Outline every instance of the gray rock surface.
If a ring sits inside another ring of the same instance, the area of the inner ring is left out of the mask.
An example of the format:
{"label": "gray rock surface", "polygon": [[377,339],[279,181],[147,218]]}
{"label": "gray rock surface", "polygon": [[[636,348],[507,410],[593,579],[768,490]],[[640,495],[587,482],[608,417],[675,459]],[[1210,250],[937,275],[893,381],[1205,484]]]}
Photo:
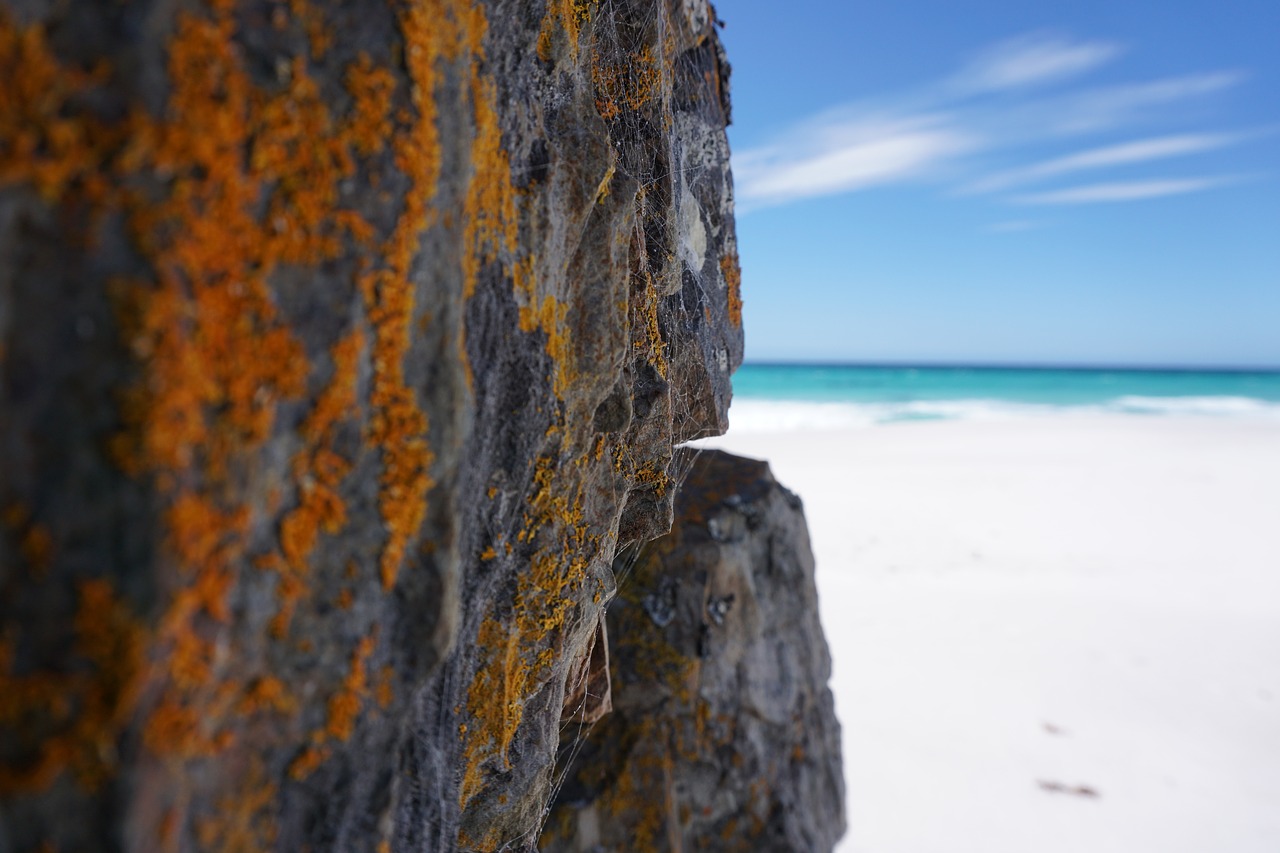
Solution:
{"label": "gray rock surface", "polygon": [[685,450],[676,462],[689,470],[678,495],[674,530],[619,562],[619,594],[608,610],[613,711],[592,728],[566,728],[562,749],[568,768],[542,842],[542,850],[581,853],[613,851],[831,851],[845,826],[840,736],[829,688],[830,660],[818,617],[813,560],[800,500],[774,480],[766,463],[718,452]]}
{"label": "gray rock surface", "polygon": [[515,850],[533,844],[550,797],[562,723],[604,713],[595,691],[604,668],[601,621],[619,549],[665,531],[671,519],[673,445],[724,429],[730,374],[741,360],[740,301],[727,151],[728,71],[705,0],[417,0],[397,3],[348,0],[0,0],[0,727],[0,850]]}

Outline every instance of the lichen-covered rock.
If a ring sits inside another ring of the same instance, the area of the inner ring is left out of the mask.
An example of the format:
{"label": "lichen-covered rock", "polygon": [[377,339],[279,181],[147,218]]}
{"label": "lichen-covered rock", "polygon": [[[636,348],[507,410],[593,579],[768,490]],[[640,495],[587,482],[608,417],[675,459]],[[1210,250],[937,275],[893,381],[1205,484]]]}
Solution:
{"label": "lichen-covered rock", "polygon": [[609,851],[773,851],[795,853],[830,851],[844,830],[844,797],[839,730],[829,689],[830,658],[818,618],[813,561],[800,500],[774,480],[766,463],[714,451],[683,451],[689,471],[677,497],[676,520],[672,533],[644,546],[620,573],[619,594],[608,610],[613,712],[590,730],[566,728],[563,751],[570,763],[540,847],[546,853],[605,853]]}
{"label": "lichen-covered rock", "polygon": [[550,796],[561,722],[601,711],[578,701],[602,670],[601,611],[614,590],[614,554],[670,524],[673,445],[724,428],[730,374],[741,359],[740,302],[726,140],[728,74],[706,0],[288,0],[0,0],[0,676],[0,850],[498,850],[533,844]]}

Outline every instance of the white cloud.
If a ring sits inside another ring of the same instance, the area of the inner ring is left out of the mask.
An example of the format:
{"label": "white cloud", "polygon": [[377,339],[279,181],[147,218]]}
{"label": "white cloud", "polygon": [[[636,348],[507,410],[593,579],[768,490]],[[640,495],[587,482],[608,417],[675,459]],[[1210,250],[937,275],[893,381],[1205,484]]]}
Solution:
{"label": "white cloud", "polygon": [[[972,173],[978,154],[989,163],[1024,148],[1075,135],[1111,132],[1145,121],[1191,115],[1180,107],[1183,101],[1223,91],[1245,79],[1240,71],[1218,71],[1164,78],[1145,82],[1042,93],[1035,86],[1076,77],[1113,59],[1122,49],[1113,42],[1077,40],[1058,35],[1030,34],[993,46],[960,71],[922,89],[875,103],[847,104],[790,127],[770,144],[736,152],[732,161],[740,213],[800,199],[861,191],[873,187],[928,181],[936,185],[969,182],[960,192],[995,192],[1056,176],[1210,151],[1245,139],[1245,135],[1187,132],[1106,145],[977,178]],[[1152,186],[1139,191],[1136,184],[1114,184],[1134,192],[1154,193]],[[1028,203],[1071,203],[1064,200]]]}
{"label": "white cloud", "polygon": [[747,152],[734,162],[736,195],[748,207],[754,202],[766,204],[864,189],[876,185],[903,181],[924,174],[975,145],[974,139],[952,127],[944,117],[925,115],[855,121],[837,119],[830,124],[810,126],[808,136],[816,142],[806,145],[796,139],[790,144]]}
{"label": "white cloud", "polygon": [[1234,177],[1201,178],[1151,180],[1094,184],[1022,196],[1015,199],[1019,203],[1037,205],[1064,205],[1130,201],[1170,196],[1202,191],[1219,187],[1239,181]]}
{"label": "white cloud", "polygon": [[984,51],[953,79],[953,84],[962,91],[977,93],[1023,88],[1062,80],[1082,74],[1106,63],[1120,54],[1122,48],[1114,43],[1098,41],[1074,41],[1062,35],[1042,33],[1030,33],[1002,42]]}
{"label": "white cloud", "polygon": [[981,193],[1002,190],[1043,179],[1080,171],[1139,163],[1214,150],[1238,142],[1241,136],[1228,134],[1181,134],[1139,140],[1092,149],[992,175],[975,182],[964,189],[968,192]]}
{"label": "white cloud", "polygon": [[1142,83],[1091,90],[1051,106],[1056,117],[1051,120],[1051,128],[1060,133],[1086,133],[1134,120],[1144,110],[1222,91],[1243,81],[1245,75],[1238,71],[1220,71],[1168,78]]}

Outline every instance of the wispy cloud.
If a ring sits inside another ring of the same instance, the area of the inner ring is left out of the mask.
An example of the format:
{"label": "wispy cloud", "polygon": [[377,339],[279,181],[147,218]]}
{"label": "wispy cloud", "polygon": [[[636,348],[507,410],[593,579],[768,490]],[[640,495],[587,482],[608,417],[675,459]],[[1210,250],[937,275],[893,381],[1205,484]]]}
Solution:
{"label": "wispy cloud", "polygon": [[1133,121],[1152,109],[1169,105],[1181,101],[1217,93],[1237,85],[1247,76],[1237,69],[1165,78],[1147,82],[1094,89],[1059,101],[1050,106],[1055,117],[1051,118],[1049,128],[1060,133],[1086,133],[1104,129],[1128,121]]}
{"label": "wispy cloud", "polygon": [[974,147],[974,139],[951,126],[946,116],[919,116],[838,122],[819,128],[816,143],[806,144],[797,138],[786,144],[750,152],[734,163],[739,197],[750,203],[765,204],[858,190],[887,183],[899,182],[925,174],[942,162]]}
{"label": "wispy cloud", "polygon": [[1036,205],[1068,205],[1131,201],[1186,194],[1207,190],[1238,182],[1240,178],[1232,176],[1179,179],[1168,179],[1094,184],[1021,196],[1015,199],[1018,203]]}
{"label": "wispy cloud", "polygon": [[1029,33],[997,44],[983,51],[953,78],[952,84],[960,90],[974,93],[1016,89],[1060,81],[1085,73],[1110,61],[1121,53],[1122,49],[1118,44],[1100,41],[1076,41],[1060,34],[1044,33]]}
{"label": "wispy cloud", "polygon": [[[1151,120],[1177,118],[1181,103],[1219,93],[1240,83],[1246,76],[1241,71],[1221,70],[1124,84],[1041,91],[1048,84],[1072,80],[1113,60],[1123,50],[1117,43],[1037,33],[1006,41],[979,53],[973,61],[929,86],[877,104],[846,104],[792,127],[770,144],[740,151],[733,158],[739,210],[743,212],[804,199],[909,183],[960,184],[961,192],[993,193],[1091,169],[1120,168],[1145,162],[1206,152],[1245,140],[1242,134],[1191,132],[1119,141],[1022,165],[1008,165],[990,175],[992,161],[1027,159],[1018,152],[1079,136],[1112,133]],[[1156,185],[1162,182],[1101,184],[1094,190],[1109,190],[1119,200],[1194,191],[1169,187],[1194,184],[1198,190],[1205,178]],[[1063,190],[1061,199],[1053,202],[1054,192],[1013,199],[1027,203],[1074,203],[1071,190]],[[980,161],[986,164],[987,176],[973,174]]]}
{"label": "wispy cloud", "polygon": [[999,191],[1045,179],[1081,171],[1139,163],[1199,153],[1224,147],[1241,140],[1240,134],[1184,134],[1150,138],[1096,148],[988,176],[965,187],[964,192],[983,193]]}
{"label": "wispy cloud", "polygon": [[1023,232],[1036,229],[1042,227],[1043,223],[1031,220],[1009,220],[990,224],[986,229],[988,232],[1000,234],[1001,233],[1012,233]]}

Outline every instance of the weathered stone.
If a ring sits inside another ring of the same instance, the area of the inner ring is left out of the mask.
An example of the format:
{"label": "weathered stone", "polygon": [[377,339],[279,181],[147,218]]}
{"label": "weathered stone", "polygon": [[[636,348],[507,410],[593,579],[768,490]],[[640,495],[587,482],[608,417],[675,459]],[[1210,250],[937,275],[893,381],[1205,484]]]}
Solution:
{"label": "weathered stone", "polygon": [[740,302],[726,140],[728,72],[705,0],[403,0],[132,0],[0,0],[0,737],[0,851],[37,850],[497,850],[532,845],[550,799],[561,724],[578,714],[574,693],[600,683],[600,621],[619,548],[665,531],[671,516],[673,445],[724,428],[730,374],[741,359]]}
{"label": "weathered stone", "polygon": [[612,851],[830,851],[845,827],[839,730],[829,689],[830,661],[818,618],[813,562],[803,513],[795,496],[775,482],[766,463],[712,451],[685,451],[678,464],[691,466],[677,498],[675,527],[669,534],[642,547],[631,568],[619,578],[619,595],[607,611],[611,645],[613,712],[593,728],[566,728],[562,751],[569,765],[541,845],[543,851],[589,853]]}

